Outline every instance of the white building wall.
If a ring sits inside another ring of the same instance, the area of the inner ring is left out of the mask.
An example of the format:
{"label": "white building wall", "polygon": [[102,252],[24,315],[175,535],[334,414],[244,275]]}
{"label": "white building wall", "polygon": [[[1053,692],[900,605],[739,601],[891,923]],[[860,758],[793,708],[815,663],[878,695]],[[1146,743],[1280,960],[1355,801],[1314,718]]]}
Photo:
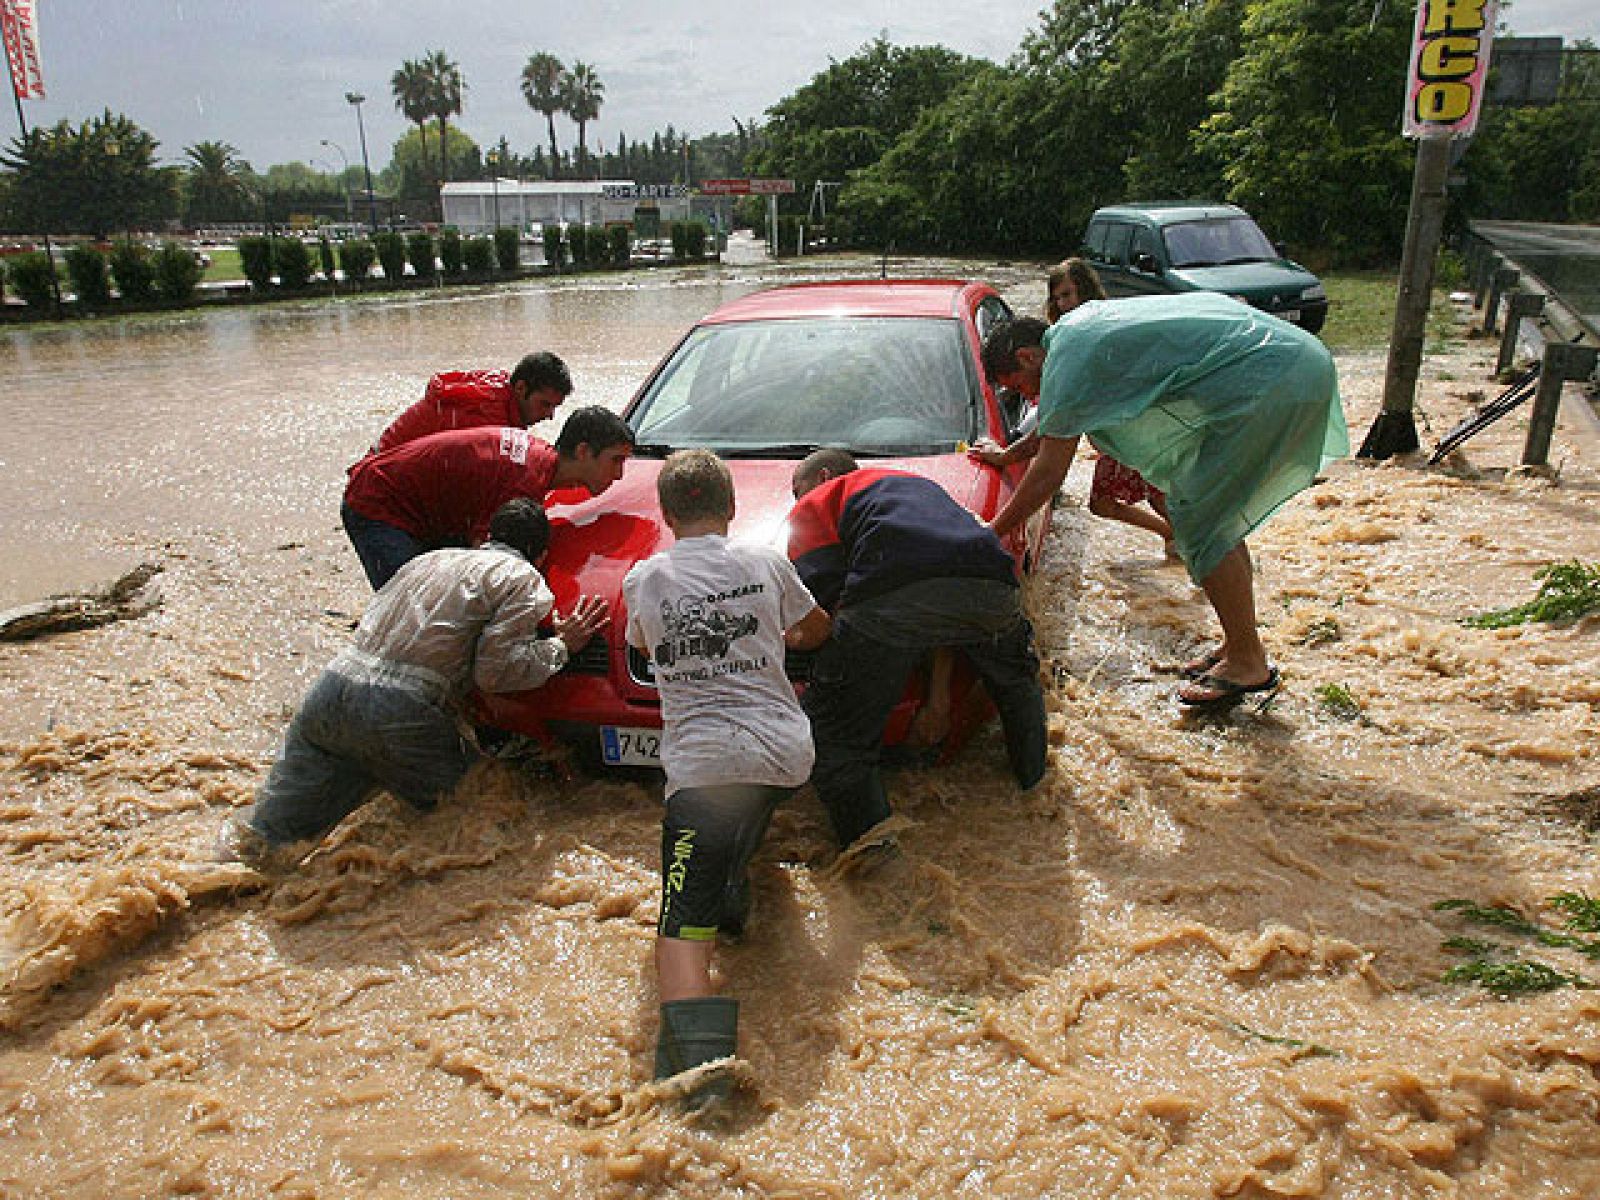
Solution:
{"label": "white building wall", "polygon": [[543,224],[581,224],[602,225],[614,222],[633,222],[636,207],[645,203],[658,209],[663,222],[689,219],[691,203],[688,197],[656,199],[642,202],[631,199],[613,199],[602,194],[605,187],[618,185],[631,186],[630,181],[526,182],[505,179],[497,181],[451,182],[441,188],[444,224],[456,226],[463,234],[485,234],[496,228],[495,214],[498,207],[499,225],[537,234]]}

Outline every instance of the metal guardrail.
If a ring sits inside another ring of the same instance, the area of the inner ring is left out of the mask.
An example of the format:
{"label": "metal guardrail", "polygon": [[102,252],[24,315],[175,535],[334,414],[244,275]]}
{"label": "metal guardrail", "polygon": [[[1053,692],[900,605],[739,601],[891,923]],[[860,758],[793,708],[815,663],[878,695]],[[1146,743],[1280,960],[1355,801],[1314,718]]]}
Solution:
{"label": "metal guardrail", "polygon": [[[1520,261],[1496,246],[1495,229],[1475,223],[1465,252],[1475,301],[1482,311],[1485,333],[1502,333],[1496,371],[1499,376],[1511,369],[1524,337],[1531,338],[1538,359],[1537,388],[1522,460],[1524,466],[1547,467],[1549,448],[1565,382],[1600,382],[1600,323],[1547,284],[1529,265],[1540,266],[1540,256],[1530,254]],[[1600,250],[1597,246],[1593,271],[1600,277]],[[1505,308],[1505,330],[1498,330],[1502,301]],[[1516,240],[1502,235],[1501,242]]]}

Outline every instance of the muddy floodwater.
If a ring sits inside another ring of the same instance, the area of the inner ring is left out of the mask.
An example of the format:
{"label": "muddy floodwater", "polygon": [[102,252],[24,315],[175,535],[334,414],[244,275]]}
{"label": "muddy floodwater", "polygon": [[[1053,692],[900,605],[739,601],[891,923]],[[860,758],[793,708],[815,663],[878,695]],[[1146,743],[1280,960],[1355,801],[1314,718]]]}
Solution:
{"label": "muddy floodwater", "polygon": [[[1087,515],[1088,463],[1075,465],[1030,596],[1045,664],[1053,762],[1040,788],[1016,795],[992,730],[946,765],[891,776],[905,857],[871,874],[836,861],[817,801],[805,791],[779,813],[755,865],[756,916],[745,942],[719,951],[727,992],[741,1001],[742,1088],[722,1126],[693,1124],[650,1081],[657,1008],[650,956],[658,895],[659,785],[628,779],[556,780],[497,763],[451,805],[422,819],[383,799],[347,822],[295,877],[265,890],[207,859],[222,817],[250,801],[301,691],[347,636],[368,591],[336,519],[343,469],[439,368],[505,365],[541,346],[567,358],[582,401],[619,405],[688,324],[721,301],[782,276],[755,265],[331,306],[243,310],[0,334],[0,608],[96,586],[150,562],[159,606],[129,620],[0,649],[0,1195],[67,1197],[1080,1197],[1592,1198],[1600,1194],[1600,990],[1600,934],[1566,930],[1549,897],[1600,893],[1600,619],[1483,631],[1462,618],[1531,599],[1544,563],[1600,559],[1600,449],[1589,421],[1565,417],[1554,439],[1555,478],[1516,472],[1525,413],[1472,440],[1445,465],[1339,463],[1253,537],[1261,623],[1287,686],[1270,707],[1196,724],[1176,712],[1174,668],[1213,636],[1205,602],[1149,535]],[[1429,352],[1418,405],[1427,447],[1487,394],[1494,342],[1457,338]],[[1470,962],[1542,964],[1563,986],[1501,997],[1444,972]],[[1338,359],[1355,441],[1378,411],[1382,355]],[[966,263],[1029,312],[1044,300],[1035,264]],[[1448,900],[1514,907],[1531,927],[1474,923]],[[859,273],[878,264],[814,260],[784,273]],[[901,261],[900,274],[952,269]]]}

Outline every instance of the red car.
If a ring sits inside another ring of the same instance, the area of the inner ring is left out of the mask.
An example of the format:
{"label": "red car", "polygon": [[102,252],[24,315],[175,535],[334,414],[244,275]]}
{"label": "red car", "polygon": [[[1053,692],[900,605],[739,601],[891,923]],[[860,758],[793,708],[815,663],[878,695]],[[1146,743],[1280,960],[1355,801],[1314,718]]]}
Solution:
{"label": "red car", "polygon": [[[799,460],[820,446],[843,446],[862,460],[927,475],[982,518],[996,514],[1022,475],[1022,467],[1001,471],[974,463],[964,450],[981,435],[1006,443],[1021,414],[1021,399],[990,389],[979,362],[982,335],[1012,312],[992,286],[948,279],[800,284],[755,293],[726,304],[697,323],[655,370],[624,412],[638,444],[623,479],[602,495],[575,505],[552,505],[552,543],[545,571],[562,611],[581,593],[598,594],[611,603],[612,624],[540,690],[481,697],[480,717],[500,729],[573,743],[587,762],[618,766],[658,766],[660,710],[648,659],[626,646],[621,584],[632,564],[670,545],[672,535],[660,518],[655,489],[660,463],[673,449],[712,448],[729,462],[736,484],[737,514],[729,536],[786,546],[792,471]],[[1030,564],[1048,521],[1040,516],[1010,546],[1025,569]],[[902,739],[918,698],[910,693],[889,725],[888,741]],[[790,676],[804,682],[806,657],[791,654]]]}

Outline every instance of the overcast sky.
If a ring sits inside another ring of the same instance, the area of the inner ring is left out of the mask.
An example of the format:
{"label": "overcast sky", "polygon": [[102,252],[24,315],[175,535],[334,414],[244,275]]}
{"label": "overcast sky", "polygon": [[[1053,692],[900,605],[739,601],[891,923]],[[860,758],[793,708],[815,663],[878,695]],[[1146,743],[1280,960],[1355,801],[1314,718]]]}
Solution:
{"label": "overcast sky", "polygon": [[[526,106],[517,83],[528,56],[540,50],[591,65],[606,88],[604,105],[586,134],[591,148],[674,128],[692,135],[733,131],[733,117],[745,122],[881,33],[896,45],[939,44],[1003,63],[1038,24],[1039,0],[653,0],[155,0],[37,0],[47,99],[25,105],[30,125],[82,120],[107,108],[128,116],[159,139],[163,161],[179,161],[184,147],[205,139],[229,142],[258,169],[295,159],[333,168],[360,161],[357,124],[344,93],[360,92],[373,170],[388,162],[392,143],[409,128],[394,107],[388,80],[403,61],[440,49],[460,65],[467,85],[461,126],[483,146],[505,135],[519,152],[547,143],[544,119]],[[1516,0],[1507,17],[1515,34],[1600,38],[1600,4],[1593,0]],[[564,150],[575,145],[575,127],[558,116],[557,137]],[[14,108],[0,115],[6,144],[16,134]]]}

